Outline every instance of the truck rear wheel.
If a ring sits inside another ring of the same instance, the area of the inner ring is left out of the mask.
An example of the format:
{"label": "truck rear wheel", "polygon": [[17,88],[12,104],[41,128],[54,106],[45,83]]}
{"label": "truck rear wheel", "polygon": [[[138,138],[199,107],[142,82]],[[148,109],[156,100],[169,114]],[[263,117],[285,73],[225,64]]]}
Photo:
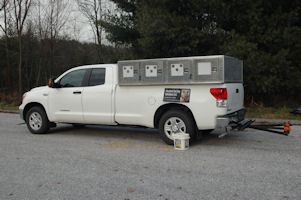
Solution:
{"label": "truck rear wheel", "polygon": [[182,133],[186,133],[190,135],[191,141],[195,138],[196,131],[196,127],[195,123],[191,114],[186,112],[182,110],[170,110],[165,113],[164,113],[159,122],[159,132],[161,137],[164,142],[170,145],[174,144],[173,139],[173,135],[176,134]]}
{"label": "truck rear wheel", "polygon": [[27,126],[31,133],[36,134],[46,133],[48,131],[49,127],[49,123],[48,118],[43,108],[42,108],[38,106],[34,106],[36,107],[32,107],[26,114],[26,122]]}

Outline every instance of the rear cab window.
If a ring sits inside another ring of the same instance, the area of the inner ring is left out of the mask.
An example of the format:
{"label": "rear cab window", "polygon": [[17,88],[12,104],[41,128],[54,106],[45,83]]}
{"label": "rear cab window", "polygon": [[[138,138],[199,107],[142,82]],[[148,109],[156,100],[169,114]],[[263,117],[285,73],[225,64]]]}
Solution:
{"label": "rear cab window", "polygon": [[93,68],[91,71],[90,77],[88,82],[88,86],[92,86],[103,85],[105,83],[105,79],[106,69],[104,68]]}

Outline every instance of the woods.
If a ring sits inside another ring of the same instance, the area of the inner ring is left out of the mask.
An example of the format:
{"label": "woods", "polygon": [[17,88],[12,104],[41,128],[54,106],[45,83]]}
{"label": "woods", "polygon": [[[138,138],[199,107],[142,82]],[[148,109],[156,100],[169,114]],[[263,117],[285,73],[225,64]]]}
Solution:
{"label": "woods", "polygon": [[[254,102],[270,105],[300,105],[301,97],[300,93],[301,85],[301,20],[300,16],[301,10],[300,1],[294,0],[289,2],[282,0],[277,1],[249,0],[240,1],[232,0],[223,1],[191,0],[131,0],[127,1],[119,0],[113,0],[115,11],[108,11],[104,6],[107,1],[85,0],[65,0],[61,1],[55,0],[40,1],[36,0],[0,0],[0,22],[1,26],[0,41],[0,92],[7,95],[15,93],[20,97],[22,93],[33,87],[45,84],[49,78],[55,76],[72,67],[85,64],[100,63],[113,63],[120,59],[150,58],[223,54],[236,57],[244,60],[244,80],[247,103]],[[94,31],[94,42],[85,42],[81,41],[71,35],[78,35],[70,26],[70,11],[69,7],[81,12]]]}

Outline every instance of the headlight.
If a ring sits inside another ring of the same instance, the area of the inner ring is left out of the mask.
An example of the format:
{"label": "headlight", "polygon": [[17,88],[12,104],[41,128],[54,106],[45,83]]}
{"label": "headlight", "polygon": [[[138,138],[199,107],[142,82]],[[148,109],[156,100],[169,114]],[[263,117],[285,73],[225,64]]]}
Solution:
{"label": "headlight", "polygon": [[25,99],[26,95],[26,93],[24,93],[22,97],[22,101]]}

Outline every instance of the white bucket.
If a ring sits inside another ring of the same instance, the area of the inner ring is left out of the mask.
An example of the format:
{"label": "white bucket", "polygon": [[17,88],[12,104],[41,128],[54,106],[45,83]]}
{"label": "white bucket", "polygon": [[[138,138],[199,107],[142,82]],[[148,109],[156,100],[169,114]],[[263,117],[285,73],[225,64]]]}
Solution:
{"label": "white bucket", "polygon": [[174,137],[174,149],[179,150],[185,150],[189,149],[189,140],[190,138],[189,134],[183,133],[178,133],[180,134],[176,134],[172,137]]}

